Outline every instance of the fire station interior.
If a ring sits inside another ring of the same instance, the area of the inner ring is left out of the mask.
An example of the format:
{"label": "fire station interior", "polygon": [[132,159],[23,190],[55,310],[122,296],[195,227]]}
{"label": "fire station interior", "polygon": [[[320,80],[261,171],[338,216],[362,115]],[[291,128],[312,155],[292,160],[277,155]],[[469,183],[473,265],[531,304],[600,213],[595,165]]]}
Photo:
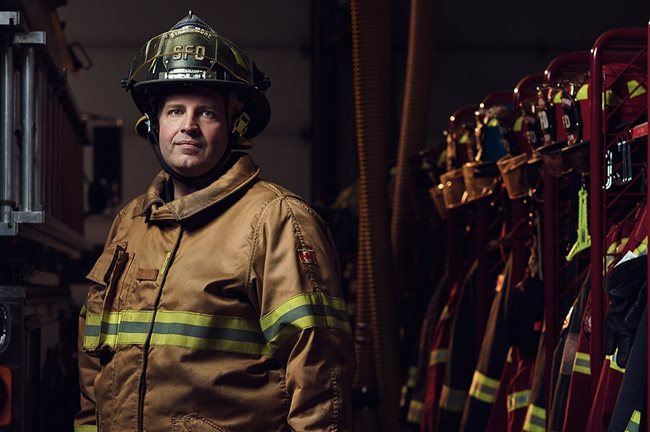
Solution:
{"label": "fire station interior", "polygon": [[354,338],[357,367],[351,392],[355,431],[568,431],[635,431],[648,430],[647,319],[648,134],[650,7],[647,1],[462,2],[447,0],[241,0],[237,2],[192,1],[1,0],[0,13],[0,431],[71,431],[80,400],[77,366],[77,325],[89,285],[86,276],[103,249],[113,218],[130,200],[144,192],[160,169],[149,144],[135,133],[135,123],[141,115],[121,85],[140,46],[192,11],[243,49],[270,78],[271,121],[250,151],[263,177],[301,195],[328,223],[340,260],[342,289]]}

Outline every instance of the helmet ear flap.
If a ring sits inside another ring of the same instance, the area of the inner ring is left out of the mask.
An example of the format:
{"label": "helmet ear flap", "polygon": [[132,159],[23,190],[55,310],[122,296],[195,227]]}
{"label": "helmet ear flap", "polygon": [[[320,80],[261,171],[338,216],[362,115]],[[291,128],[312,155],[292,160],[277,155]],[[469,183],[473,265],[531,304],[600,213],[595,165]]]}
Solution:
{"label": "helmet ear flap", "polygon": [[149,139],[150,134],[157,134],[157,129],[156,125],[149,115],[150,114],[145,114],[140,117],[137,121],[135,125],[135,130],[137,135],[145,140]]}
{"label": "helmet ear flap", "polygon": [[140,138],[147,139],[147,136],[150,129],[150,121],[149,116],[146,114],[142,116],[136,121],[135,128],[136,133]]}
{"label": "helmet ear flap", "polygon": [[233,145],[233,149],[240,150],[246,150],[252,147],[251,143],[245,138],[251,121],[251,116],[246,110],[245,104],[241,101],[236,93],[233,92],[228,95],[226,108],[230,126],[230,138]]}
{"label": "helmet ear flap", "polygon": [[232,133],[239,138],[244,137],[248,129],[248,126],[250,122],[250,117],[247,113],[242,111],[238,115],[233,122]]}

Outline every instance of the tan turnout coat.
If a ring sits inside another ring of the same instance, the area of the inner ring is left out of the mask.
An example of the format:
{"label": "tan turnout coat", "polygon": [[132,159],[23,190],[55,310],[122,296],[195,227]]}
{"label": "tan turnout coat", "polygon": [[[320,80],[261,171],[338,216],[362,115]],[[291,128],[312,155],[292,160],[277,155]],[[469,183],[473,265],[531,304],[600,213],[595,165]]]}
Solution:
{"label": "tan turnout coat", "polygon": [[350,382],[354,367],[354,354],[346,307],[340,293],[338,263],[326,225],[303,200],[284,189],[258,178],[259,170],[248,155],[235,156],[228,171],[208,187],[166,204],[163,199],[167,175],[161,171],[145,194],[131,201],[115,218],[103,252],[87,277],[92,282],[80,317],[79,346],[81,409],[75,422],[75,431],[225,431],[236,432],[307,431],[350,431]]}

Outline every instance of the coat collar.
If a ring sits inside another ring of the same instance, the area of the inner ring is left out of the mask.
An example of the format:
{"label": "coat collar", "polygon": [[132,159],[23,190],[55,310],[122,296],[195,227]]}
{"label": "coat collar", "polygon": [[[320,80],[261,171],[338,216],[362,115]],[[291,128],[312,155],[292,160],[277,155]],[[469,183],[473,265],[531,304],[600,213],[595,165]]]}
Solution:
{"label": "coat collar", "polygon": [[254,180],[261,170],[255,164],[250,155],[243,153],[233,153],[231,165],[224,174],[208,186],[183,197],[167,203],[164,202],[164,188],[169,175],[162,171],[156,176],[142,199],[138,213],[134,216],[141,216],[150,211],[150,220],[171,220],[182,221],[216,204],[237,191],[243,188]]}

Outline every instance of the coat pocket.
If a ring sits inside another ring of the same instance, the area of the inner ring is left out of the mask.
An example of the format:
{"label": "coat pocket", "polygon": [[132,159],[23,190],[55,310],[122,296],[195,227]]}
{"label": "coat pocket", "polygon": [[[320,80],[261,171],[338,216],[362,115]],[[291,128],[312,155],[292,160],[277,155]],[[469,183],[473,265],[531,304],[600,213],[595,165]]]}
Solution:
{"label": "coat pocket", "polygon": [[111,315],[110,311],[118,289],[120,279],[126,268],[130,255],[126,252],[127,242],[122,242],[107,247],[94,265],[87,277],[92,283],[89,289],[86,306],[87,310],[84,346],[84,351],[91,356],[100,356],[111,344],[111,340],[115,339],[117,330],[116,316]]}
{"label": "coat pocket", "polygon": [[229,430],[215,424],[211,421],[195,414],[190,414],[186,415],[173,417],[171,421],[171,431],[176,432],[230,432]]}

